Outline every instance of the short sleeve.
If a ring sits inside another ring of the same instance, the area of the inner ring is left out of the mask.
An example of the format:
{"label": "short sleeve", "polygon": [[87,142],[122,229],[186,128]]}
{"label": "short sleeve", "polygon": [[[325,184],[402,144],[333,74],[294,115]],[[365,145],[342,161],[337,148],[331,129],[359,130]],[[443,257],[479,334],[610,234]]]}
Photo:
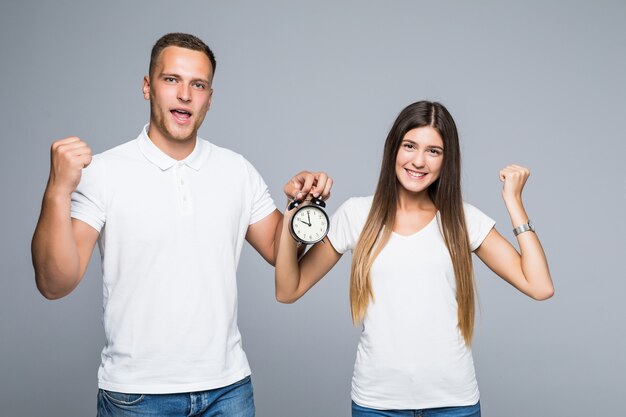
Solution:
{"label": "short sleeve", "polygon": [[354,249],[364,226],[371,207],[372,197],[361,197],[357,198],[352,198],[343,203],[331,217],[329,232],[328,237],[335,250],[341,254]]}
{"label": "short sleeve", "polygon": [[495,225],[495,220],[492,219],[477,208],[468,203],[464,203],[464,210],[467,230],[470,243],[470,247],[472,252],[478,249],[488,234]]}
{"label": "short sleeve", "polygon": [[105,198],[105,179],[104,164],[102,160],[95,156],[89,166],[83,169],[80,182],[76,190],[72,193],[71,200],[71,217],[82,221],[93,227],[96,231],[100,232],[106,221]]}
{"label": "short sleeve", "polygon": [[249,183],[251,188],[252,198],[252,204],[249,224],[255,223],[261,220],[273,212],[276,208],[276,207],[270,194],[268,187],[261,176],[251,163],[244,159],[248,172],[249,178]]}

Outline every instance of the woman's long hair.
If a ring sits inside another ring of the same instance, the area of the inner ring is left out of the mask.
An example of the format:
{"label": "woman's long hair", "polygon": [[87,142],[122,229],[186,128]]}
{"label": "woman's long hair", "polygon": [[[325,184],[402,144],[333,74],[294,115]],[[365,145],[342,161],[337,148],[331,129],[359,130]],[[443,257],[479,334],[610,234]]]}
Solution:
{"label": "woman's long hair", "polygon": [[351,270],[350,297],[353,322],[357,323],[363,320],[368,305],[374,298],[369,274],[374,261],[388,242],[393,229],[398,202],[398,189],[400,185],[396,175],[395,166],[398,150],[406,133],[415,128],[430,126],[436,130],[443,139],[444,149],[442,167],[439,178],[426,190],[439,212],[441,231],[452,261],[456,279],[458,311],[458,325],[466,344],[471,345],[473,332],[475,308],[473,270],[470,246],[466,228],[461,190],[461,171],[460,150],[457,130],[453,118],[444,106],[437,102],[419,101],[408,106],[399,114],[386,139],[380,175],[370,211],[354,252]]}

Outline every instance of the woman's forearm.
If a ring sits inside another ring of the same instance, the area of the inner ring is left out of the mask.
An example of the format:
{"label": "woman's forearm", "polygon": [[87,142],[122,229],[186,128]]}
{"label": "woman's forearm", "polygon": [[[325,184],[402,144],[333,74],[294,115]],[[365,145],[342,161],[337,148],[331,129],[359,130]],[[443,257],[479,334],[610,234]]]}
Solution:
{"label": "woman's forearm", "polygon": [[[529,285],[530,293],[532,297],[539,300],[543,300],[551,297],[554,293],[554,289],[546,257],[538,236],[534,231],[526,231],[517,235],[517,239],[521,255],[521,268],[524,276]],[[529,218],[524,208],[521,198],[511,198],[504,200],[511,219],[513,229],[529,222]]]}

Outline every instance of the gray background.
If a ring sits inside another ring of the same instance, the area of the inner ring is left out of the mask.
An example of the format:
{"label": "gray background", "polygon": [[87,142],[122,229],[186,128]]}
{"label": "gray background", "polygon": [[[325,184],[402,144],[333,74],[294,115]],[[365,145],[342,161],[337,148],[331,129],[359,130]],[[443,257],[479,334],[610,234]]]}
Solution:
{"label": "gray background", "polygon": [[[626,333],[622,306],[625,283],[625,195],[623,120],[626,116],[626,2],[622,1],[456,1],[317,1],[313,2],[111,1],[45,1],[3,0],[0,9],[1,172],[0,416],[95,416],[98,356],[103,343],[100,270],[96,254],[81,285],[71,295],[52,303],[35,290],[29,246],[49,168],[49,145],[54,139],[77,134],[99,152],[137,136],[150,111],[141,94],[141,78],[147,71],[150,47],[164,32],[183,31],[197,34],[214,49],[218,62],[212,106],[200,135],[245,155],[262,173],[279,205],[283,206],[282,185],[300,169],[326,170],[337,181],[329,205],[330,213],[348,197],[373,193],[384,139],[398,111],[419,98],[443,101],[457,120],[463,146],[465,199],[497,219],[499,230],[512,239],[496,173],[507,163],[525,164],[533,171],[525,192],[525,203],[542,239],[556,286],[556,297],[540,304],[522,296],[476,261],[480,311],[474,352],[484,416],[560,416],[617,415],[626,393]],[[273,296],[273,269],[247,246],[239,266],[240,326],[253,372],[258,416],[348,416],[350,382],[359,329],[351,326],[348,303],[349,255],[303,299],[294,305],[278,305]]]}

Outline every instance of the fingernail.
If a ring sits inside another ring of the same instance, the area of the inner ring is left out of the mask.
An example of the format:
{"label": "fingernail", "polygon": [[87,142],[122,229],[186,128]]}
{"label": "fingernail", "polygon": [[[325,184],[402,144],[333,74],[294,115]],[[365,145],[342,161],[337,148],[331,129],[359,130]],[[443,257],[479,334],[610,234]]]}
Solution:
{"label": "fingernail", "polygon": [[313,193],[313,196],[316,198],[318,198],[320,194],[318,193],[320,192],[317,192]]}

